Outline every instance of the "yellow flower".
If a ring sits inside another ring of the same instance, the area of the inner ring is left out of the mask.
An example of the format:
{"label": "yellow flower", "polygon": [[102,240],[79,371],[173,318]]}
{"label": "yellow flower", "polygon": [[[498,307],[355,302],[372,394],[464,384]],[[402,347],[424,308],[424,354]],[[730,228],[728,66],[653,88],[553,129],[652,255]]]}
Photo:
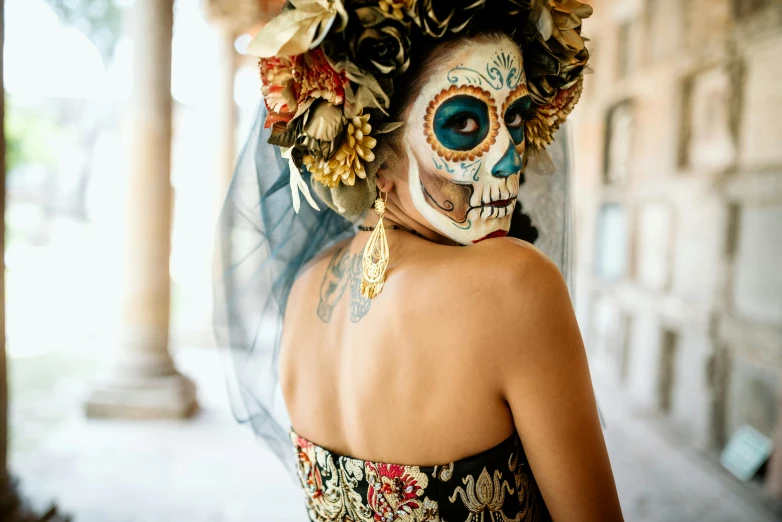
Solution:
{"label": "yellow flower", "polygon": [[302,161],[314,180],[330,188],[336,188],[339,184],[339,178],[335,180],[332,174],[333,171],[336,167],[336,163],[323,158],[316,158],[310,155],[304,156]]}
{"label": "yellow flower", "polygon": [[375,156],[372,150],[377,146],[377,140],[370,136],[373,127],[369,124],[370,114],[362,115],[353,118],[348,126],[344,140],[341,145],[329,159],[318,158],[308,155],[303,158],[303,163],[315,180],[331,188],[337,187],[340,182],[348,186],[354,186],[357,178],[366,179],[366,171],[362,161],[371,162],[375,160]]}

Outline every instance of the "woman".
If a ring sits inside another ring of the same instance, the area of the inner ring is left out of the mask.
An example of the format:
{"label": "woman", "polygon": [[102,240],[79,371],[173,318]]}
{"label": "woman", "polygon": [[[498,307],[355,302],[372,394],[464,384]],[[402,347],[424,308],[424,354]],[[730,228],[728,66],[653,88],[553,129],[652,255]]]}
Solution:
{"label": "woman", "polygon": [[[619,521],[622,517],[600,425],[584,349],[560,268],[527,241],[537,240],[536,222],[521,211],[527,174],[556,178],[557,165],[544,150],[579,98],[588,55],[580,35],[581,21],[592,9],[574,0],[344,0],[297,0],[260,32],[249,49],[260,57],[266,108],[243,156],[224,218],[225,310],[236,371],[235,390],[246,417],[279,455],[296,466],[311,520],[574,521]],[[538,216],[568,217],[563,201],[548,193],[538,199],[559,204],[540,206]]]}

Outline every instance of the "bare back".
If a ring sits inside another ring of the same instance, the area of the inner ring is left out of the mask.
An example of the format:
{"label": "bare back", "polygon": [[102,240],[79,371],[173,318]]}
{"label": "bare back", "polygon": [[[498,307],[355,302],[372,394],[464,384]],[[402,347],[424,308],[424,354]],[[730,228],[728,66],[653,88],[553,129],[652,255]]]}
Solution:
{"label": "bare back", "polygon": [[452,247],[433,244],[399,230],[388,233],[392,256],[387,278],[389,282],[379,297],[371,301],[360,295],[361,255],[366,233],[325,253],[308,267],[293,287],[284,324],[281,369],[283,391],[294,429],[298,434],[336,452],[362,459],[403,464],[435,465],[477,454],[502,442],[514,431],[513,418],[496,379],[496,363],[485,348],[492,341],[481,313],[476,314],[469,281],[470,262],[464,262],[481,247]]}
{"label": "bare back", "polygon": [[509,238],[490,239],[468,247],[440,246],[398,230],[388,238],[392,257],[382,294],[370,302],[360,296],[362,235],[325,253],[305,270],[292,291],[284,324],[280,373],[284,395],[295,433],[335,453],[369,461],[421,466],[445,464],[478,454],[499,444],[515,432],[519,435],[532,472],[554,520],[586,521],[623,519],[600,426],[585,352],[567,290],[558,269],[531,245]]}

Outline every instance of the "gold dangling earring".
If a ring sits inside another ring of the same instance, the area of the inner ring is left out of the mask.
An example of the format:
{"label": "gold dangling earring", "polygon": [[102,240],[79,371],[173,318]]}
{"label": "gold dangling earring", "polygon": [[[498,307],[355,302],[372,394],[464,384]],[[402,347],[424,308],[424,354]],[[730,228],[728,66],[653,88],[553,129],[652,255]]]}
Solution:
{"label": "gold dangling earring", "polygon": [[[361,293],[365,298],[373,299],[380,294],[383,288],[385,280],[385,275],[389,262],[389,250],[383,220],[386,205],[384,200],[379,197],[375,201],[374,208],[379,216],[379,220],[373,231],[363,252],[362,266],[363,270],[361,289]],[[386,202],[388,196],[386,192]]]}

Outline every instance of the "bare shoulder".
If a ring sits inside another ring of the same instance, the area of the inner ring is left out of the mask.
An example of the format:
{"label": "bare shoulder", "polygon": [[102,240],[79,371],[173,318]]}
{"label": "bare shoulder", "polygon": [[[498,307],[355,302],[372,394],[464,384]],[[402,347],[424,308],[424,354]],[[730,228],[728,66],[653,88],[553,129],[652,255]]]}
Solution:
{"label": "bare shoulder", "polygon": [[555,264],[532,245],[521,241],[500,238],[465,247],[432,247],[413,263],[400,261],[400,271],[390,274],[384,296],[394,303],[393,319],[395,328],[407,336],[414,335],[415,341],[454,366],[467,365],[504,395],[509,383],[523,377],[530,383],[545,375],[533,370],[543,364],[556,366],[557,361],[571,358],[583,348],[566,283]]}
{"label": "bare shoulder", "polygon": [[541,339],[545,337],[545,331],[552,329],[561,329],[565,323],[575,324],[575,315],[566,282],[558,267],[538,249],[528,243],[510,238],[503,238],[497,241],[487,241],[474,247],[475,255],[478,259],[477,263],[486,263],[486,267],[492,267],[490,271],[496,272],[494,284],[485,296],[497,304],[492,308],[494,314],[500,313],[508,319],[504,331],[498,334],[507,338],[512,337],[530,339],[526,346],[531,346],[535,344],[532,339]]}
{"label": "bare shoulder", "polygon": [[[404,308],[409,321],[426,320],[436,316],[438,328],[469,337],[478,332],[484,340],[501,342],[505,338],[522,335],[532,327],[541,328],[545,323],[573,312],[566,284],[557,267],[541,252],[529,243],[509,238],[497,238],[466,247],[434,247],[409,268],[400,268],[401,285],[388,284],[388,291],[395,292],[395,286],[401,294],[397,297],[408,303]],[[501,325],[487,331],[486,325]],[[393,281],[395,274],[391,274],[389,281]]]}
{"label": "bare shoulder", "polygon": [[540,297],[554,293],[567,295],[566,285],[558,268],[538,249],[526,242],[511,238],[497,238],[466,247],[455,248],[445,255],[440,257],[430,270],[442,300],[449,301],[467,299],[476,305],[491,304],[476,312],[494,315],[498,312],[498,305],[505,304],[518,310],[526,304],[540,302]]}
{"label": "bare shoulder", "polygon": [[529,243],[518,239],[506,237],[484,241],[469,247],[465,248],[465,257],[467,262],[475,263],[480,267],[486,268],[490,263],[500,276],[506,277],[510,284],[522,282],[531,275],[542,276],[559,276],[559,271],[551,260],[546,257],[541,251]]}
{"label": "bare shoulder", "polygon": [[[531,397],[541,379],[559,383],[564,386],[571,377],[560,369],[585,366],[586,355],[567,285],[557,266],[535,247],[522,241],[502,238],[498,240],[490,240],[465,249],[461,265],[472,274],[461,290],[452,287],[451,292],[461,292],[463,301],[469,303],[469,314],[453,314],[447,321],[449,329],[460,330],[462,334],[494,370],[495,381],[500,383],[505,395],[523,379]],[[547,399],[539,397],[539,401],[542,405]]]}
{"label": "bare shoulder", "polygon": [[514,238],[502,238],[497,240],[480,243],[472,247],[478,264],[492,266],[498,279],[496,287],[490,294],[492,298],[516,304],[518,310],[522,308],[533,317],[536,311],[542,311],[544,306],[564,307],[568,310],[573,310],[566,283],[562,274],[557,266],[539,250],[529,243]]}

